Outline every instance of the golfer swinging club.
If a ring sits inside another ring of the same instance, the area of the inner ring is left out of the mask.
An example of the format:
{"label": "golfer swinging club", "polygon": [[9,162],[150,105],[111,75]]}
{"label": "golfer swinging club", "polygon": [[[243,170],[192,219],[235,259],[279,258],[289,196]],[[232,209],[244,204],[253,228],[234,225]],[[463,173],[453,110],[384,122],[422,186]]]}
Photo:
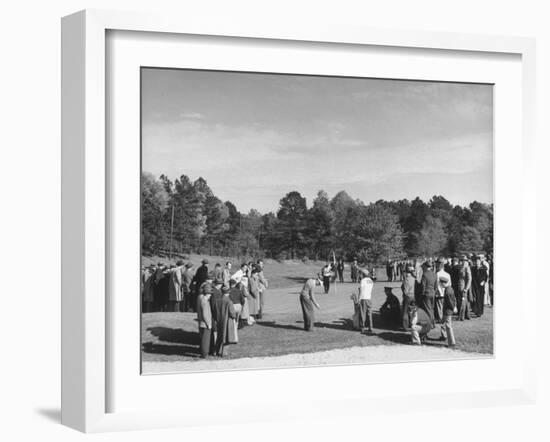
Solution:
{"label": "golfer swinging club", "polygon": [[320,307],[314,296],[314,292],[315,286],[321,286],[323,283],[320,276],[316,278],[311,278],[306,281],[301,291],[300,296],[300,302],[303,314],[304,328],[305,331],[312,331],[314,328],[315,317],[314,316],[314,305],[318,310]]}

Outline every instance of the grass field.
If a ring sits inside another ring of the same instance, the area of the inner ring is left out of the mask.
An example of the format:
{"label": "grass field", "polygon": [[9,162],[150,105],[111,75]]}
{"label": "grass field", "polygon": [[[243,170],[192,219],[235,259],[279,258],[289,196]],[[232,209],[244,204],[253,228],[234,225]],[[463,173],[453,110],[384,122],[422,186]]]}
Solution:
{"label": "grass field", "polygon": [[[304,278],[313,277],[318,274],[325,263],[324,261],[308,261],[304,263],[300,260],[286,260],[281,262],[271,259],[266,259],[264,262],[266,269],[266,278],[269,273],[269,283],[271,288],[283,288],[290,287],[304,280]],[[234,271],[238,270],[241,263],[238,259],[219,256],[207,256],[209,269],[213,269],[215,264],[219,262],[223,266],[228,261],[232,263]],[[142,258],[142,265],[146,266],[160,262],[171,264],[176,263],[175,259],[170,260],[165,258],[146,256]],[[192,254],[184,262],[192,262],[196,267],[200,266],[203,256]]]}
{"label": "grass field", "polygon": [[[227,346],[225,359],[250,358],[321,352],[338,349],[380,346],[387,346],[389,351],[396,346],[409,346],[410,337],[408,333],[384,325],[377,311],[385,300],[384,286],[395,287],[394,293],[401,299],[399,282],[389,283],[383,280],[376,282],[373,290],[374,330],[373,335],[364,335],[352,329],[351,319],[353,312],[353,305],[349,295],[357,290],[357,285],[350,282],[334,284],[328,294],[324,294],[321,287],[315,292],[322,309],[316,311],[315,332],[304,332],[298,297],[304,278],[314,275],[319,271],[321,263],[284,262],[266,261],[265,273],[271,284],[267,294],[265,317],[252,326],[239,330],[239,344]],[[190,370],[198,359],[199,351],[196,315],[192,313],[148,313],[142,315],[142,360],[145,364],[155,362],[190,362]],[[493,311],[489,307],[483,317],[453,324],[457,343],[457,353],[465,352],[490,355],[493,351]],[[430,333],[426,348],[444,348],[446,343],[439,341],[439,326]],[[200,257],[191,257],[192,261],[200,262]],[[344,275],[349,280],[349,270]],[[213,258],[210,263],[218,262]],[[383,276],[380,270],[377,275]],[[226,261],[220,257],[220,262]]]}

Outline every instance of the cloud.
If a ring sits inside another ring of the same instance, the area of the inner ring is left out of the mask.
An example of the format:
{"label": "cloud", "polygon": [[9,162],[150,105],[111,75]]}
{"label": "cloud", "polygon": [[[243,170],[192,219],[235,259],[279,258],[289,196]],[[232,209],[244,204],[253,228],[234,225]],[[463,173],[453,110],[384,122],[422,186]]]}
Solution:
{"label": "cloud", "polygon": [[180,118],[184,120],[201,120],[205,118],[206,117],[202,114],[197,112],[184,112],[180,114]]}

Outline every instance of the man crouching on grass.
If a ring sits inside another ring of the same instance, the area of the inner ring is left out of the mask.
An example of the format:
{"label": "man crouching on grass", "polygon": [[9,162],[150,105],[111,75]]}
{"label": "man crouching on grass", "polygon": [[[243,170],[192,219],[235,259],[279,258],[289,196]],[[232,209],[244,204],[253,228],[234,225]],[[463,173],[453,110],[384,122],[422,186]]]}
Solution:
{"label": "man crouching on grass", "polygon": [[372,317],[372,307],[371,296],[374,283],[369,277],[369,271],[366,269],[360,269],[360,276],[361,278],[359,288],[359,296],[358,296],[360,311],[360,327],[361,333],[367,332],[368,333],[372,333],[372,328],[373,324]]}

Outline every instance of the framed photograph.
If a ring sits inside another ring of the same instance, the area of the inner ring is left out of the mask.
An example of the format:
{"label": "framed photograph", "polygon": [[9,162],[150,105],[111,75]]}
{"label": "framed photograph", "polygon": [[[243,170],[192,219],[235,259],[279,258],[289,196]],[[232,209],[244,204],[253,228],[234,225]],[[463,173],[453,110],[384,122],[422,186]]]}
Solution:
{"label": "framed photograph", "polygon": [[[535,326],[522,307],[534,289],[525,257],[535,250],[531,162],[533,149],[534,75],[534,42],[530,39],[325,26],[235,23],[220,25],[206,21],[103,11],[85,11],[63,18],[62,351],[62,422],[83,432],[243,422],[313,416],[352,415],[367,408],[377,412],[407,410],[401,397],[410,397],[423,410],[442,400],[455,407],[532,402],[534,395],[534,341],[521,338],[534,334]],[[499,269],[514,256],[520,285]],[[239,416],[223,412],[227,407],[249,409]],[[523,324],[521,336],[511,324]]]}

